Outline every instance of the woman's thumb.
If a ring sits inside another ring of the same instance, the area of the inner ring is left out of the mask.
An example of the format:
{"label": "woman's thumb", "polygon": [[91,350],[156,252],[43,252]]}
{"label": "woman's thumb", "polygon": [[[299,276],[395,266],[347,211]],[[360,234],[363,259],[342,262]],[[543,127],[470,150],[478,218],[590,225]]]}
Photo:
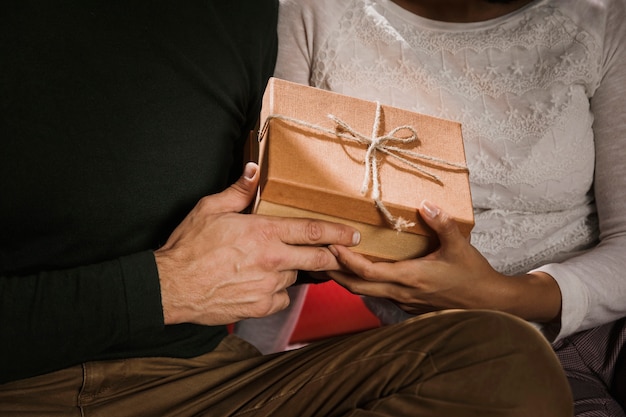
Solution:
{"label": "woman's thumb", "polygon": [[442,245],[453,243],[455,239],[462,238],[460,231],[456,222],[446,213],[439,207],[427,200],[423,201],[419,210],[421,216],[428,225],[437,233],[439,240]]}

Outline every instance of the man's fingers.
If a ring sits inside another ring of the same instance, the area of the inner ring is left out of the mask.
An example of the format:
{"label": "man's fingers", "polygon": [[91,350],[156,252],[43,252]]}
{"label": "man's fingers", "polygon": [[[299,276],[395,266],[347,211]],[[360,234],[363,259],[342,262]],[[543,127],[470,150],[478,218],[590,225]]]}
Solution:
{"label": "man's fingers", "polygon": [[337,244],[347,246],[353,246],[358,244],[360,240],[360,235],[357,230],[349,226],[337,223],[333,223],[320,220],[299,218],[269,218],[272,223],[271,232],[276,233],[278,238],[284,243],[292,245],[324,245]]}
{"label": "man's fingers", "polygon": [[[360,242],[360,235],[356,229],[342,224],[312,219],[290,218],[284,218],[267,216],[271,224],[266,229],[266,233],[273,235],[283,242],[292,245],[321,245],[338,244],[352,247]],[[243,175],[233,184],[223,192],[203,198],[202,203],[204,212],[215,213],[240,212],[249,206],[256,195],[259,179],[258,166],[251,162],[246,165]]]}
{"label": "man's fingers", "polygon": [[334,255],[329,251],[327,247],[321,246],[317,247],[311,246],[307,246],[285,245],[281,252],[282,264],[277,267],[281,270],[324,271],[333,270],[337,270],[341,267]]}

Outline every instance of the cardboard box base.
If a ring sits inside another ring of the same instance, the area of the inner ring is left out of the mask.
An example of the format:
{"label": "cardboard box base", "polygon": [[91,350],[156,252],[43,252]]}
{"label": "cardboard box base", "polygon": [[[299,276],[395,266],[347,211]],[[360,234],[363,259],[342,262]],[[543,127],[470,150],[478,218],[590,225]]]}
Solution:
{"label": "cardboard box base", "polygon": [[411,259],[425,255],[433,250],[432,239],[426,236],[412,233],[397,232],[391,229],[354,221],[306,210],[278,204],[261,199],[258,203],[256,210],[257,214],[271,215],[285,217],[310,218],[345,224],[358,229],[361,235],[361,244],[351,248],[354,252],[359,253],[373,261],[395,261]]}

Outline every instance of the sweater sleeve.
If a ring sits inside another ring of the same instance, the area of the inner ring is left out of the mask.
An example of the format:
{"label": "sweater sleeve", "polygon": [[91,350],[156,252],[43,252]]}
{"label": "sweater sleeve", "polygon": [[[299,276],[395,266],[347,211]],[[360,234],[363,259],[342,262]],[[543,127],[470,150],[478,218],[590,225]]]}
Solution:
{"label": "sweater sleeve", "polygon": [[278,34],[280,43],[274,76],[280,78],[306,85],[309,85],[310,75],[310,66],[312,62],[312,34],[307,32],[308,28],[303,24],[293,24],[296,22],[303,22],[305,18],[302,13],[303,2],[299,3],[293,0],[280,0],[278,23]]}
{"label": "sweater sleeve", "polygon": [[132,338],[163,327],[163,320],[157,272],[152,252],[147,251],[98,264],[65,270],[42,272],[28,276],[0,277],[0,333],[5,343],[0,344],[0,382],[11,380],[24,374],[37,373],[53,370],[54,364],[62,363],[69,357],[86,360],[117,344],[128,343]]}
{"label": "sweater sleeve", "polygon": [[226,334],[225,326],[201,326],[189,323],[164,327],[158,272],[153,253],[201,197],[221,191],[227,184],[229,171],[241,171],[239,156],[242,138],[256,122],[264,86],[275,65],[277,0],[210,2],[193,0],[183,6],[167,1],[114,4],[89,1],[79,4],[0,6],[6,25],[0,25],[0,54],[8,65],[0,65],[0,137],[0,262],[0,383],[50,372],[87,361],[149,356],[192,357],[211,351]]}
{"label": "sweater sleeve", "polygon": [[615,320],[626,315],[626,197],[626,92],[626,45],[623,41],[626,37],[626,31],[623,22],[626,12],[623,2],[611,2],[611,11],[605,10],[607,21],[595,26],[606,30],[603,42],[603,53],[604,61],[600,63],[600,84],[591,99],[591,109],[594,116],[593,126],[596,156],[594,184],[594,191],[600,229],[599,244],[585,253],[561,263],[550,264],[537,269],[552,275],[559,285],[562,293],[562,309],[560,326],[545,330],[550,339],[557,340],[570,334]]}

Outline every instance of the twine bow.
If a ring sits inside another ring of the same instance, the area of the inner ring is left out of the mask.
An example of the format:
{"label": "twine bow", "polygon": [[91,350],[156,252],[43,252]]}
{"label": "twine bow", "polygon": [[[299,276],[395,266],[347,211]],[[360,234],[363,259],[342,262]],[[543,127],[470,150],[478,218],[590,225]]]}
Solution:
{"label": "twine bow", "polygon": [[[333,130],[290,117],[277,114],[268,116],[262,129],[259,133],[259,138],[263,138],[268,128],[269,119],[279,119],[347,140],[355,141],[367,146],[365,157],[365,172],[360,192],[363,196],[371,189],[371,196],[378,210],[383,214],[394,230],[400,232],[407,228],[413,227],[415,223],[391,214],[380,198],[382,188],[379,176],[379,167],[380,163],[376,154],[380,152],[398,160],[439,184],[443,184],[438,176],[422,168],[419,164],[408,159],[424,160],[462,170],[467,171],[467,167],[444,160],[408,150],[392,145],[393,143],[406,144],[419,140],[416,129],[409,125],[398,126],[385,134],[379,135],[382,114],[380,102],[376,102],[376,110],[374,123],[370,137],[360,133],[336,116],[329,114],[328,118],[335,122],[337,128]],[[405,137],[397,136],[402,130],[409,131],[409,135]]]}

